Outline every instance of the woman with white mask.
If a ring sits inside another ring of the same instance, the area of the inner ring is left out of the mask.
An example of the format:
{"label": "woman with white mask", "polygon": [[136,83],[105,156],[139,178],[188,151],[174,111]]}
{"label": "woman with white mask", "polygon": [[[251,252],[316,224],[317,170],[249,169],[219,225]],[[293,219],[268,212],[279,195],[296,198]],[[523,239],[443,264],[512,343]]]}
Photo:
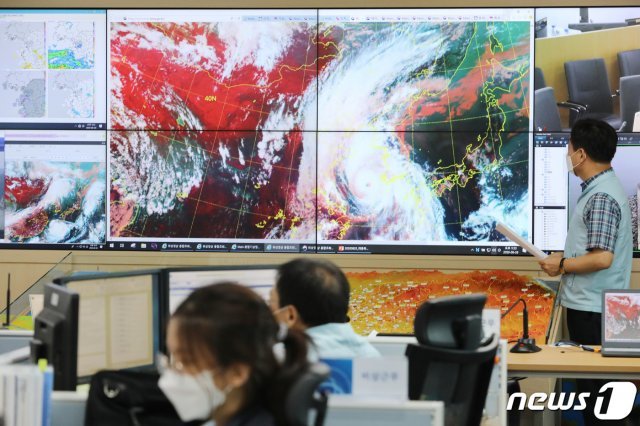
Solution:
{"label": "woman with white mask", "polygon": [[[212,420],[216,426],[255,426],[286,425],[284,414],[284,405],[288,389],[293,380],[307,367],[307,339],[303,333],[285,329],[279,326],[264,300],[250,289],[234,283],[220,283],[197,289],[177,309],[170,320],[167,332],[167,344],[170,357],[159,381],[159,386],[174,406],[183,421]],[[284,348],[284,362],[280,363],[274,353],[273,346],[282,341]]]}

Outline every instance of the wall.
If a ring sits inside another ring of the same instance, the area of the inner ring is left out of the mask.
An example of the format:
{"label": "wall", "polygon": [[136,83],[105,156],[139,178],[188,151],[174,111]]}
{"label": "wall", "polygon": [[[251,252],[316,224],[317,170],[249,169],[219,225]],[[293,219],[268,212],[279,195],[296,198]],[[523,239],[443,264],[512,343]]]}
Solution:
{"label": "wall", "polygon": [[[323,1],[283,0],[242,0],[183,0],[179,2],[167,0],[2,0],[0,7],[148,7],[199,7],[246,8],[275,7],[478,7],[500,7],[535,6],[540,7],[559,6],[572,7],[606,5],[605,0],[561,1],[546,1],[484,0],[480,2],[476,0],[441,0],[435,1],[403,0],[391,2],[387,0],[327,0]],[[497,269],[507,269],[536,276],[543,276],[533,258],[504,258],[494,257],[367,255],[360,256],[352,255],[335,256],[325,255],[343,267],[351,269],[409,269],[418,268],[454,271]],[[259,254],[218,254],[132,253],[76,252],[73,259],[78,268],[87,269],[113,270],[180,265],[253,264],[279,263],[293,257],[292,255]],[[13,299],[64,257],[69,252],[63,251],[0,250],[0,300],[4,293],[7,272],[12,272]],[[640,261],[636,260],[631,285],[640,289]],[[637,0],[618,0],[617,6],[638,6]],[[549,84],[559,84],[553,71],[549,71]],[[640,39],[640,33],[635,32],[629,38]],[[565,55],[557,46],[550,46],[560,54]],[[558,43],[567,41],[557,40],[539,40]],[[555,92],[559,99],[566,95],[561,92]],[[576,55],[580,49],[571,48]],[[639,31],[640,26],[631,30]],[[2,300],[0,308],[5,306]]]}
{"label": "wall", "polygon": [[[536,277],[547,277],[539,269],[537,262],[531,257],[443,256],[375,255],[308,255],[332,260],[341,267],[352,271],[383,270],[437,269],[447,272],[457,272],[475,270],[504,269]],[[258,264],[278,264],[298,256],[290,254],[258,254],[244,253],[240,254],[224,253],[217,254],[191,253],[143,253],[121,252],[85,252],[73,252],[72,264],[75,270],[119,271],[133,269],[155,268],[171,266]],[[4,309],[4,293],[7,272],[12,273],[12,301],[33,283],[66,256],[68,252],[62,251],[0,250],[0,309]],[[635,260],[632,276],[632,287],[640,289],[640,260]]]}
{"label": "wall", "polygon": [[610,3],[606,0],[584,0],[580,1],[570,0],[546,0],[542,1],[524,0],[428,0],[398,0],[394,1],[384,0],[268,0],[183,0],[179,2],[175,0],[33,0],[2,0],[0,7],[93,7],[132,8],[137,7],[152,8],[175,7],[234,8],[295,7],[307,8],[312,7],[334,8],[361,7],[557,7],[602,6],[638,6],[638,0],[618,0],[614,3]]}

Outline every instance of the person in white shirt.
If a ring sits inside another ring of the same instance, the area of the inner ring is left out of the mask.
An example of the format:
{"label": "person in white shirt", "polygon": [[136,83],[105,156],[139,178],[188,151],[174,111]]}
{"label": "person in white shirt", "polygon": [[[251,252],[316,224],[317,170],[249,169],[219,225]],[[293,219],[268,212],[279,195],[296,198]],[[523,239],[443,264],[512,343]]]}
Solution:
{"label": "person in white shirt", "polygon": [[334,264],[329,261],[305,258],[299,258],[279,266],[277,282],[270,294],[270,306],[277,320],[292,328],[305,331],[312,341],[314,346],[311,350],[312,358],[314,353],[320,359],[331,359],[369,357],[380,356],[379,352],[362,336],[357,335],[349,323],[348,313],[350,293],[349,283],[344,273]]}

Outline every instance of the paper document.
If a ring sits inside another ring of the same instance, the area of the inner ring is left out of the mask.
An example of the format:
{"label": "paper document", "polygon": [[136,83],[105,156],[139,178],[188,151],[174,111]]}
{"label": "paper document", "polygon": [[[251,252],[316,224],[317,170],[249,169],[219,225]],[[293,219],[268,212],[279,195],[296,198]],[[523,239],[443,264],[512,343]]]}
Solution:
{"label": "paper document", "polygon": [[44,306],[44,294],[29,294],[29,300],[32,319],[33,318],[35,319],[42,310]]}
{"label": "paper document", "polygon": [[511,241],[515,243],[526,250],[530,253],[536,258],[541,260],[549,256],[543,252],[539,249],[516,233],[510,228],[503,223],[499,222],[494,229],[502,234]]}

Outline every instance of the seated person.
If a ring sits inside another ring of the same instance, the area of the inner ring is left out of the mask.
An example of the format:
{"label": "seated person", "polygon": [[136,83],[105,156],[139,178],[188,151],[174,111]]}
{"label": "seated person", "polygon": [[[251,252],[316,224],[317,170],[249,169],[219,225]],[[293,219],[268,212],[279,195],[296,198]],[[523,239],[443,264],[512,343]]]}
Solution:
{"label": "seated person", "polygon": [[311,338],[315,347],[317,357],[321,359],[368,357],[380,356],[379,352],[363,337],[355,333],[349,322],[347,314],[349,306],[350,289],[348,281],[343,272],[331,262],[315,259],[299,258],[279,266],[277,282],[270,295],[270,305],[277,319],[291,328],[305,331]]}
{"label": "seated person", "polygon": [[[216,426],[285,425],[284,410],[285,397],[292,381],[307,367],[307,339],[302,332],[279,326],[264,300],[250,289],[233,283],[221,283],[196,289],[177,309],[170,319],[167,332],[167,344],[170,357],[159,381],[159,386],[174,406],[182,421],[203,420],[213,420]],[[273,348],[278,341],[282,342],[286,355],[286,362],[281,365],[276,359]]]}

